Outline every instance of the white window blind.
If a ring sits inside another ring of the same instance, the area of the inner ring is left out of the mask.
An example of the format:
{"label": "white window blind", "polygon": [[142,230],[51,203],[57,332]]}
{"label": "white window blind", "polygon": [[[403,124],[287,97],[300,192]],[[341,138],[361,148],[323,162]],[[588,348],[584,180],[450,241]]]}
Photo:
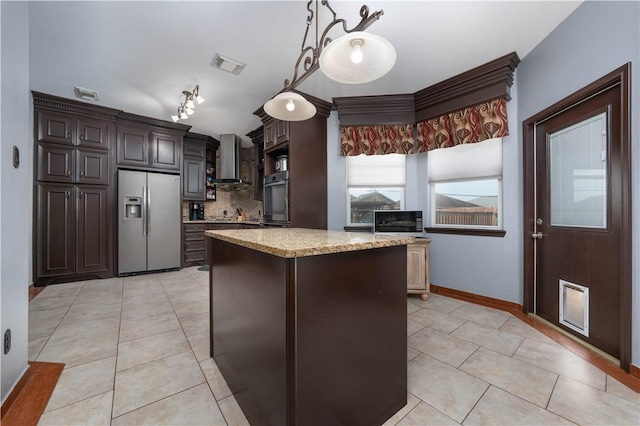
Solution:
{"label": "white window blind", "polygon": [[347,157],[347,184],[349,187],[354,186],[370,186],[374,187],[385,186],[404,187],[406,182],[405,163],[405,155],[401,154],[389,154],[385,155],[373,155],[369,156],[363,155]]}
{"label": "white window blind", "polygon": [[459,145],[454,147],[429,151],[428,155],[429,161],[429,183],[444,181],[489,178],[501,177],[502,173],[502,138],[496,138],[476,143]]}

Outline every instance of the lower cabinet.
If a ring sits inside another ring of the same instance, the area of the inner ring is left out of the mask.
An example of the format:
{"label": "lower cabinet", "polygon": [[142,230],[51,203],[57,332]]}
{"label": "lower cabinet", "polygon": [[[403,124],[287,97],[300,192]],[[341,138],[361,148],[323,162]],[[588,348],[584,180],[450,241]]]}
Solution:
{"label": "lower cabinet", "polygon": [[425,238],[423,239],[416,239],[414,243],[407,245],[407,293],[412,294],[421,294],[422,300],[427,300],[430,291],[429,268],[429,245],[432,240]]}
{"label": "lower cabinet", "polygon": [[36,219],[36,284],[46,283],[58,277],[86,274],[102,277],[110,276],[111,263],[110,258],[112,236],[108,187],[85,185],[72,185],[45,183],[39,183],[37,189],[38,213]]}
{"label": "lower cabinet", "polygon": [[219,230],[242,229],[253,229],[261,227],[258,223],[247,224],[235,222],[223,223],[183,223],[183,258],[182,267],[199,266],[209,264],[210,256],[207,238],[204,234],[205,230]]}
{"label": "lower cabinet", "polygon": [[204,232],[206,228],[206,224],[202,223],[194,224],[188,224],[184,223],[183,228],[184,235],[183,236],[183,267],[204,265],[206,250],[206,242]]}

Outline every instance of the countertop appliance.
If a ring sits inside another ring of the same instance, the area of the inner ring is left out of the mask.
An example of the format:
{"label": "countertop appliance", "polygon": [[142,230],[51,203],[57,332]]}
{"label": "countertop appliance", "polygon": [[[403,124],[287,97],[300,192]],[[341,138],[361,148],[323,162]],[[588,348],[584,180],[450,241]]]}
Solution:
{"label": "countertop appliance", "polygon": [[374,233],[386,235],[413,236],[418,237],[423,236],[423,212],[415,210],[374,210],[374,224],[373,229]]}
{"label": "countertop appliance", "polygon": [[275,164],[275,169],[277,172],[281,172],[288,171],[288,155],[280,155],[279,157],[278,155]]}
{"label": "countertop appliance", "polygon": [[189,203],[189,220],[204,220],[205,216],[204,207],[204,203],[198,202],[193,202],[193,201]]}
{"label": "countertop appliance", "polygon": [[122,274],[179,268],[181,264],[180,244],[181,246],[182,206],[180,193],[181,185],[179,176],[166,174],[138,171],[118,170],[118,273]]}
{"label": "countertop appliance", "polygon": [[264,223],[289,223],[289,172],[285,171],[266,176],[264,178]]}

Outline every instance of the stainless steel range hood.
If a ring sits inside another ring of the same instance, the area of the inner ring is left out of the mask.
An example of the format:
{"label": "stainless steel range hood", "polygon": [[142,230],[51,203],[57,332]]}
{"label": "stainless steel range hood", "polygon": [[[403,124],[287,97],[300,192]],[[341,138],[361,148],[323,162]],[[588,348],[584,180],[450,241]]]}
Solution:
{"label": "stainless steel range hood", "polygon": [[241,171],[241,154],[240,156],[241,141],[240,137],[234,134],[222,134],[219,136],[220,146],[220,164],[218,174],[218,178],[213,180],[217,188],[224,190],[241,189],[249,187],[250,183],[242,180]]}

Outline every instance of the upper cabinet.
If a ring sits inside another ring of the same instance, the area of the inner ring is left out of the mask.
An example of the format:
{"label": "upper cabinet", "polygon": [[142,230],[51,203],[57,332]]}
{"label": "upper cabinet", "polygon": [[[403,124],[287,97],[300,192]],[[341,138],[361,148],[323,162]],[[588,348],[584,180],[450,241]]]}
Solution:
{"label": "upper cabinet", "polygon": [[125,113],[118,115],[117,126],[116,149],[117,166],[147,169],[160,169],[166,171],[180,172],[182,165],[182,152],[183,136],[190,126],[181,125]]}
{"label": "upper cabinet", "polygon": [[290,122],[269,118],[265,121],[264,128],[264,150],[267,151],[277,147],[282,144],[289,142],[290,136]]}
{"label": "upper cabinet", "polygon": [[182,191],[182,198],[185,200],[204,201],[207,199],[208,181],[208,174],[215,178],[215,162],[216,152],[219,146],[219,141],[209,136],[187,132],[184,137],[183,152],[182,182],[183,186]]}
{"label": "upper cabinet", "polygon": [[113,124],[108,121],[74,116],[74,115],[43,110],[37,113],[38,126],[37,129],[38,141],[42,142],[72,145],[98,149],[109,150],[110,146],[111,134],[113,130]]}

